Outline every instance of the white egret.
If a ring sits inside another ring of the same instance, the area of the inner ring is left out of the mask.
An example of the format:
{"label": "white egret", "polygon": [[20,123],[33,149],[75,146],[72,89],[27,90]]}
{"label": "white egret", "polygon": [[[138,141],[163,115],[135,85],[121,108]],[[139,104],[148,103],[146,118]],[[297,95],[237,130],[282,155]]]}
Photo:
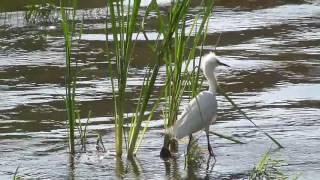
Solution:
{"label": "white egret", "polygon": [[211,52],[203,57],[201,65],[201,68],[205,76],[208,81],[209,86],[209,90],[200,92],[196,97],[191,100],[184,110],[180,117],[169,130],[169,132],[173,138],[180,139],[186,136],[189,136],[191,141],[192,134],[203,129],[205,130],[207,138],[208,149],[210,156],[214,156],[214,155],[209,139],[209,126],[216,121],[217,113],[217,102],[216,97],[217,81],[214,72],[215,68],[219,65],[229,66],[225,64],[220,62],[215,54],[216,53]]}

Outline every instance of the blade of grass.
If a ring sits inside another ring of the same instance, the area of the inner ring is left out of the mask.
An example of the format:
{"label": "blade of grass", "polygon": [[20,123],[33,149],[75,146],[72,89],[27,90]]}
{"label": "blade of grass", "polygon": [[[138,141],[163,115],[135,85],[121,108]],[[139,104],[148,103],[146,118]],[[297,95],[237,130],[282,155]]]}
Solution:
{"label": "blade of grass", "polygon": [[217,136],[221,138],[223,138],[234,142],[238,144],[245,144],[245,143],[233,138],[233,137],[225,135],[215,132],[209,131],[209,133]]}
{"label": "blade of grass", "polygon": [[153,117],[155,112],[159,106],[161,98],[159,97],[152,109],[148,118],[146,122],[146,125],[143,130],[141,134],[135,149],[134,154],[136,154],[140,146],[141,145],[145,135],[149,127],[150,122]]}
{"label": "blade of grass", "polygon": [[[123,88],[120,84],[121,79],[119,73],[121,73],[122,72],[120,59],[121,55],[121,49],[120,42],[122,42],[118,40],[117,26],[118,28],[119,26],[117,23],[117,17],[119,17],[119,10],[117,10],[118,14],[116,15],[115,11],[116,7],[114,7],[114,1],[112,0],[109,1],[107,0],[106,3],[108,7],[110,13],[111,19],[111,28],[114,42],[115,46],[116,61],[117,69],[116,73],[117,73],[118,92],[119,96],[116,95],[116,91],[115,90],[113,74],[112,73],[113,71],[111,67],[111,63],[109,63],[109,71],[111,74],[111,79],[113,95],[115,107],[115,138],[116,154],[119,156],[123,155],[122,154],[122,144],[123,124],[123,105],[124,104],[120,102],[123,102],[121,93],[122,92],[121,88]],[[120,4],[116,4],[117,7]]]}
{"label": "blade of grass", "polygon": [[21,179],[18,175],[19,167],[18,165],[15,171],[13,176],[13,180],[20,180]]}
{"label": "blade of grass", "polygon": [[247,116],[245,112],[238,106],[236,104],[226,93],[222,88],[218,86],[218,89],[219,93],[223,95],[232,105],[235,109],[249,121],[259,130],[262,132],[278,146],[278,148],[284,148],[280,143],[266,132],[259,127],[249,116]]}
{"label": "blade of grass", "polygon": [[[75,149],[74,145],[75,135],[74,133],[76,116],[75,113],[75,90],[76,78],[74,77],[74,73],[71,66],[72,62],[71,58],[72,40],[73,28],[73,24],[69,25],[69,20],[66,14],[65,15],[65,10],[63,6],[61,6],[60,11],[61,9],[62,21],[63,28],[65,43],[66,59],[66,63],[65,84],[65,95],[67,115],[68,122],[69,128],[68,127],[69,135],[69,145],[70,153],[74,154],[75,153]],[[75,17],[75,8],[74,6],[73,15],[73,21]]]}

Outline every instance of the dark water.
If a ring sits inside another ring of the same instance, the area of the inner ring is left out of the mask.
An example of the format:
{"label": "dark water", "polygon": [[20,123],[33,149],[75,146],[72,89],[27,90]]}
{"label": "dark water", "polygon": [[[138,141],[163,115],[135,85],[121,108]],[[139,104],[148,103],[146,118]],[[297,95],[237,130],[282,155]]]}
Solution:
{"label": "dark water", "polygon": [[[231,135],[247,144],[241,145],[213,136],[212,141],[217,158],[217,162],[211,170],[206,170],[207,162],[206,139],[203,133],[198,133],[200,150],[199,165],[194,164],[185,169],[183,154],[186,148],[187,139],[180,142],[179,157],[168,163],[159,159],[159,152],[162,145],[163,122],[160,109],[158,115],[151,123],[151,127],[135,161],[122,160],[114,158],[114,131],[113,108],[110,79],[107,74],[108,63],[105,56],[113,58],[114,52],[104,52],[104,25],[105,12],[104,8],[98,8],[101,4],[90,4],[87,9],[78,11],[80,18],[84,13],[84,34],[74,52],[75,57],[80,61],[79,65],[81,72],[79,76],[78,100],[83,119],[92,110],[92,117],[89,126],[89,141],[87,153],[79,153],[74,159],[68,158],[67,135],[63,97],[64,93],[64,42],[60,24],[28,24],[24,19],[24,12],[4,3],[4,7],[12,12],[1,12],[0,18],[0,179],[10,179],[19,165],[19,175],[26,178],[57,179],[115,179],[119,178],[134,179],[178,179],[213,178],[238,179],[244,178],[267,150],[271,149],[271,158],[283,160],[287,162],[280,169],[292,176],[302,173],[300,179],[317,179],[320,175],[320,47],[320,5],[318,1],[301,2],[274,1],[266,2],[245,1],[240,3],[234,0],[227,3],[218,2],[210,23],[208,39],[204,48],[208,51],[213,50],[218,36],[222,32],[221,41],[216,51],[223,61],[232,66],[228,69],[224,68],[218,69],[218,80],[236,102],[261,127],[282,143],[287,148],[279,150],[266,137],[235,111],[232,107],[222,96],[218,96],[219,106],[219,121],[210,129],[220,133]],[[130,70],[128,84],[128,115],[134,111],[132,107],[136,104],[139,91],[143,78],[145,65],[153,62],[154,55],[150,51],[147,43],[142,37],[137,40],[134,53],[135,59]],[[97,133],[102,133],[107,153],[97,152],[95,148]],[[162,86],[165,75],[161,70],[157,87]],[[151,24],[148,35],[152,39],[157,32]],[[164,7],[171,1],[160,1]],[[197,1],[195,1],[193,11],[197,10]]]}

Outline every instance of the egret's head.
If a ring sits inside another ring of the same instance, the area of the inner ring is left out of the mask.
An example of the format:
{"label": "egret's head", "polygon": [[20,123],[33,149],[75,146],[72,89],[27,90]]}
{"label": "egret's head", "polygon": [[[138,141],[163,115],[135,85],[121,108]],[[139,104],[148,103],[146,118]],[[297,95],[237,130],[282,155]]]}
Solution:
{"label": "egret's head", "polygon": [[217,66],[221,65],[229,67],[230,66],[219,61],[217,57],[214,52],[210,52],[210,53],[204,56],[202,60],[201,67],[202,71],[203,71],[205,76],[208,77],[209,77],[213,75],[213,72]]}

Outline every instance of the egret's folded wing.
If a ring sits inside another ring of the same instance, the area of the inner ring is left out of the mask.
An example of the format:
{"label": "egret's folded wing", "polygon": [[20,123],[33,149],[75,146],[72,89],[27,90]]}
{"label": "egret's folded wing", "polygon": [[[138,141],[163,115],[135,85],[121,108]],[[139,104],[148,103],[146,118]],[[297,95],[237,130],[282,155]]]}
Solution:
{"label": "egret's folded wing", "polygon": [[205,91],[200,93],[193,99],[192,99],[186,107],[181,116],[174,125],[173,128],[173,133],[175,137],[179,139],[184,137],[190,134],[200,130],[210,125],[212,118],[216,116],[217,108],[217,103],[215,95],[214,93],[207,91]]}

